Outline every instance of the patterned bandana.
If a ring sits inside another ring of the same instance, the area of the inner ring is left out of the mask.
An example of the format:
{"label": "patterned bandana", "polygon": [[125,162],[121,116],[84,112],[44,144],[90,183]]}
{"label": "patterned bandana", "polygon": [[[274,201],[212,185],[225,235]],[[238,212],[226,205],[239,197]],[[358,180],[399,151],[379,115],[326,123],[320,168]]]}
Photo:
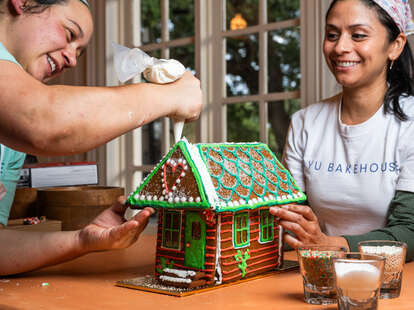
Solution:
{"label": "patterned bandana", "polygon": [[397,25],[401,32],[408,36],[409,35],[414,34],[414,24],[412,18],[412,14],[410,6],[408,0],[372,0],[377,4],[389,14]]}
{"label": "patterned bandana", "polygon": [[79,0],[86,5],[88,8],[89,6],[88,1],[86,0]]}

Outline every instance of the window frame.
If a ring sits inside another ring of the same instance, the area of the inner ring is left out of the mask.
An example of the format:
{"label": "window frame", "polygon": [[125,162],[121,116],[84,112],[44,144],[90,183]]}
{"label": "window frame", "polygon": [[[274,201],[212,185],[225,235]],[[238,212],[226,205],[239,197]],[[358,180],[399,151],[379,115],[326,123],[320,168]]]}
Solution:
{"label": "window frame", "polygon": [[[247,211],[243,211],[245,212],[241,212],[234,214],[233,219],[233,244],[234,248],[242,248],[246,247],[250,245],[250,223],[249,212]],[[243,232],[247,231],[247,235],[246,240],[243,240]],[[241,240],[240,244],[237,242],[238,238],[236,237],[240,236],[239,240]],[[236,226],[238,225],[238,219],[240,219],[240,227]],[[243,226],[243,221],[245,218],[245,222],[246,226]]]}
{"label": "window frame", "polygon": [[[271,213],[270,215],[269,209],[262,209],[259,211],[260,231],[259,243],[268,243],[273,241],[274,239],[274,217]],[[263,214],[267,214],[265,216],[267,223],[263,223]],[[264,238],[264,232],[266,229],[266,234],[267,238]]]}
{"label": "window frame", "polygon": [[[162,248],[173,250],[177,250],[180,251],[181,249],[181,244],[182,222],[182,213],[181,211],[171,210],[163,210],[163,216],[162,237]],[[171,223],[170,221],[171,226],[173,226],[175,216],[179,217],[179,224],[178,229],[171,227],[167,226],[167,214],[171,214]],[[173,233],[178,233],[178,246],[176,247],[170,246],[167,242],[167,234],[169,234],[170,238],[169,240],[171,245],[173,242]]]}

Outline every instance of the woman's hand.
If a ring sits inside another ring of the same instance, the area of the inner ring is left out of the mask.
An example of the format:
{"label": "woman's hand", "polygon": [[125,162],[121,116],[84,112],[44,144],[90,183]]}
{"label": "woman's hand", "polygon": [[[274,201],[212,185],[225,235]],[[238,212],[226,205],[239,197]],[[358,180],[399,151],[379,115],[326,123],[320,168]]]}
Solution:
{"label": "woman's hand", "polygon": [[279,207],[270,207],[270,213],[280,218],[280,225],[285,229],[294,233],[295,237],[286,233],[283,240],[293,248],[296,248],[302,245],[339,245],[349,247],[345,239],[341,237],[328,236],[321,231],[317,217],[309,206],[292,204]]}
{"label": "woman's hand", "polygon": [[104,211],[94,219],[91,223],[81,230],[79,232],[79,241],[81,248],[81,252],[86,252],[114,249],[119,249],[126,248],[136,242],[140,234],[145,228],[148,222],[150,215],[156,212],[151,208],[145,208],[132,219],[129,221],[125,221],[123,217],[126,207],[124,205],[125,199],[122,195],[112,207]]}
{"label": "woman's hand", "polygon": [[170,98],[169,99],[173,101],[173,111],[169,115],[170,118],[177,120],[185,120],[188,122],[198,119],[202,106],[202,93],[200,87],[200,82],[191,72],[187,70],[182,77],[175,82],[167,85],[163,85],[163,87],[169,87],[170,93]]}

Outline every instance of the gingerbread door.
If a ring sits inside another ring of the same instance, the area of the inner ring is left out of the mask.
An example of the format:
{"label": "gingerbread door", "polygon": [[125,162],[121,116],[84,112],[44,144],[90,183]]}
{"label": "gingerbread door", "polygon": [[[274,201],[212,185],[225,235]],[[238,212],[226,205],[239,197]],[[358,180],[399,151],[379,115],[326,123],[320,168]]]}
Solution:
{"label": "gingerbread door", "polygon": [[204,258],[206,240],[206,223],[202,219],[199,212],[188,211],[186,212],[185,243],[185,266],[190,267],[204,269],[205,256]]}

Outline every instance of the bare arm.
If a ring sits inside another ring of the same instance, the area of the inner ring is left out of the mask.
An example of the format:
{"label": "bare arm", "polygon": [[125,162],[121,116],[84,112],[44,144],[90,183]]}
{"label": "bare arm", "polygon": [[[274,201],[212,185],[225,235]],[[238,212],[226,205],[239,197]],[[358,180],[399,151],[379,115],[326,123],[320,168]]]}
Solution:
{"label": "bare arm", "polygon": [[131,220],[126,223],[123,218],[125,207],[121,204],[126,197],[122,197],[113,207],[104,211],[90,224],[83,229],[78,231],[38,232],[29,232],[0,229],[0,246],[1,250],[0,261],[0,276],[20,273],[64,262],[88,253],[96,251],[125,248],[131,245],[136,241],[148,222],[149,216],[153,213],[153,209],[147,208],[142,211]]}
{"label": "bare arm", "polygon": [[183,78],[174,83],[163,85],[157,85],[145,83],[115,87],[48,86],[41,83],[14,64],[6,61],[0,61],[0,142],[14,149],[37,155],[68,155],[87,151],[105,143],[127,132],[163,116],[170,116],[191,121],[197,118],[201,109],[201,93],[199,82],[190,72],[186,72]]}

